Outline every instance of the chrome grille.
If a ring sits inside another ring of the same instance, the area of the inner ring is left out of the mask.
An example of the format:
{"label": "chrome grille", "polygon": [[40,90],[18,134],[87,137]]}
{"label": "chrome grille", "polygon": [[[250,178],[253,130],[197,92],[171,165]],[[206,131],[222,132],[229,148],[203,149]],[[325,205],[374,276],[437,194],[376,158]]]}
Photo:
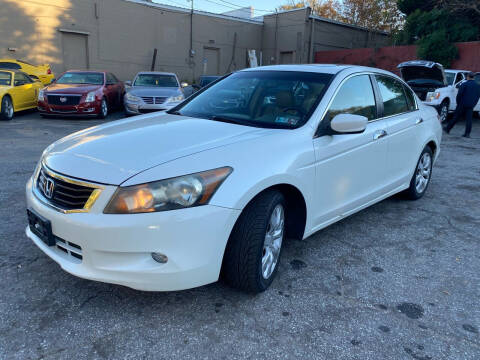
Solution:
{"label": "chrome grille", "polygon": [[66,181],[57,177],[51,176],[43,167],[39,173],[36,186],[42,195],[52,204],[62,209],[67,210],[83,209],[95,189],[94,187],[89,187]]}
{"label": "chrome grille", "polygon": [[167,99],[167,97],[141,97],[144,103],[153,105],[154,104],[163,104]]}
{"label": "chrome grille", "polygon": [[48,103],[52,105],[78,105],[80,101],[81,97],[81,95],[52,95],[48,94],[47,97]]}

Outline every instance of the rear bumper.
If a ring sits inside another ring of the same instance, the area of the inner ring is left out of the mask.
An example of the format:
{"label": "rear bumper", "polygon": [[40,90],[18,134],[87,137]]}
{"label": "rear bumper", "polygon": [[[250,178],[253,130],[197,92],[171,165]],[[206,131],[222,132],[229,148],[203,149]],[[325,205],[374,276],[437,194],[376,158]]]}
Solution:
{"label": "rear bumper", "polygon": [[[115,190],[115,186],[107,186],[88,213],[63,214],[42,203],[32,192],[32,180],[26,186],[27,207],[51,222],[53,234],[62,240],[55,246],[48,246],[27,227],[26,234],[42,251],[60,265],[62,269],[76,276],[87,279],[127,286],[135,289],[149,291],[167,291],[180,290],[204,285],[218,280],[225,247],[231,231],[240,211],[209,205],[186,209],[154,213],[126,215],[115,215],[103,214],[103,209]],[[152,252],[158,252],[167,256],[169,260],[163,264],[152,259]],[[59,247],[67,248],[82,257],[75,257]]]}

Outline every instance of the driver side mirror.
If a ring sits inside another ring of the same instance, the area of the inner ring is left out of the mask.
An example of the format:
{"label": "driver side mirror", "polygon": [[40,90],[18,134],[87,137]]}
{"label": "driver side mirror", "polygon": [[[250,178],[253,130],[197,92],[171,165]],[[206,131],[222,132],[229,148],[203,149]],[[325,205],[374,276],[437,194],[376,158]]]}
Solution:
{"label": "driver side mirror", "polygon": [[364,132],[366,128],[368,121],[367,117],[359,115],[351,114],[338,114],[331,120],[330,127],[332,131],[330,135],[337,134],[356,134]]}
{"label": "driver side mirror", "polygon": [[132,85],[132,81],[128,80],[127,82],[126,80],[124,84],[127,86],[131,87]]}
{"label": "driver side mirror", "polygon": [[187,87],[190,85],[186,82],[183,82],[179,85],[183,88]]}

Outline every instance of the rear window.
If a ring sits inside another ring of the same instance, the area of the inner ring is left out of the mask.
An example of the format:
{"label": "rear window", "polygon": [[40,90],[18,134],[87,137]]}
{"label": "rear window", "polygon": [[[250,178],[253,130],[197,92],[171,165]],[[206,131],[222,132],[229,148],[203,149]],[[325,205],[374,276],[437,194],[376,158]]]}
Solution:
{"label": "rear window", "polygon": [[7,69],[12,69],[16,70],[21,69],[21,66],[18,64],[10,62],[0,62],[0,68]]}
{"label": "rear window", "polygon": [[82,72],[67,72],[60,77],[55,83],[62,84],[84,84],[99,85],[103,85],[104,81],[104,73]]}
{"label": "rear window", "polygon": [[11,85],[11,73],[7,72],[4,72],[0,71],[0,85],[9,86]]}

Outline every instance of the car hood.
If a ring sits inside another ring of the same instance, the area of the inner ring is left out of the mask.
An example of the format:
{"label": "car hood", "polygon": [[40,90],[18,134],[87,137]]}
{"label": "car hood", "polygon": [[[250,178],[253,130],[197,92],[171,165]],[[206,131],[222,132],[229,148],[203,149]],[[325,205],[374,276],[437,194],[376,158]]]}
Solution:
{"label": "car hood", "polygon": [[447,86],[446,78],[443,66],[441,64],[429,61],[415,60],[417,61],[410,61],[399,64],[398,67],[400,69],[401,75],[404,80],[411,85],[415,85],[417,83],[420,85],[426,85],[430,84],[435,85],[440,85]]}
{"label": "car hood", "polygon": [[272,130],[263,129],[209,120],[166,114],[155,114],[123,120],[94,127],[72,134],[56,142],[46,149],[43,156],[43,163],[52,170],[65,175],[81,179],[104,184],[118,185],[135,175],[143,171],[164,163],[199,152],[266,135]]}
{"label": "car hood", "polygon": [[139,97],[145,96],[166,97],[175,96],[182,94],[179,88],[168,88],[154,87],[134,86],[136,87],[131,87],[127,92],[131,94]]}
{"label": "car hood", "polygon": [[95,91],[102,87],[102,85],[90,85],[86,84],[82,85],[78,84],[59,84],[53,83],[55,84],[48,85],[45,89],[48,93],[69,94],[85,94],[92,91]]}

